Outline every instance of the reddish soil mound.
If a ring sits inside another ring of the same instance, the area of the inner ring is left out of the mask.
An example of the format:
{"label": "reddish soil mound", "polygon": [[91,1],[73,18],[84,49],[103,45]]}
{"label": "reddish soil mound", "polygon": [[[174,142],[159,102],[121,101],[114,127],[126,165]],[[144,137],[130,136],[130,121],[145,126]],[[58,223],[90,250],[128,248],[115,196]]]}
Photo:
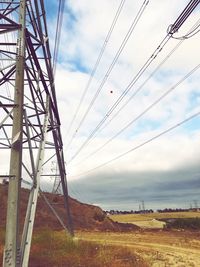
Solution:
{"label": "reddish soil mound", "polygon": [[[74,230],[82,230],[117,231],[127,231],[139,229],[140,228],[132,224],[125,224],[113,222],[110,218],[107,217],[104,211],[100,208],[96,206],[81,203],[74,199],[70,198],[69,201],[73,224]],[[54,229],[61,229],[61,226],[57,219],[47,205],[41,195],[38,200],[36,216],[35,224],[35,228],[39,228],[48,227]],[[52,193],[45,193],[45,195],[64,222],[68,221],[67,220],[66,213],[64,206],[63,196],[51,194]],[[8,185],[0,185],[0,205],[1,215],[0,226],[5,226],[6,218],[7,196]],[[27,189],[22,189],[21,194],[21,198],[20,209],[21,213],[20,218],[21,226],[25,217],[25,213],[26,209],[29,192]]]}

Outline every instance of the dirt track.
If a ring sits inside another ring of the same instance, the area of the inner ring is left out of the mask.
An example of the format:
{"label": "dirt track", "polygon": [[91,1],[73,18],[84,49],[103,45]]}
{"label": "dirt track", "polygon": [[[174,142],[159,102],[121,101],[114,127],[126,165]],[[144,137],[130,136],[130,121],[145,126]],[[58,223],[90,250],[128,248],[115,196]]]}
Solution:
{"label": "dirt track", "polygon": [[186,232],[168,232],[156,231],[151,232],[133,233],[96,233],[92,232],[88,233],[77,233],[78,238],[90,241],[103,243],[107,245],[111,244],[113,245],[130,247],[128,248],[132,249],[143,258],[150,266],[157,267],[166,267],[170,266],[179,267],[196,267],[200,266],[200,239],[199,234]]}

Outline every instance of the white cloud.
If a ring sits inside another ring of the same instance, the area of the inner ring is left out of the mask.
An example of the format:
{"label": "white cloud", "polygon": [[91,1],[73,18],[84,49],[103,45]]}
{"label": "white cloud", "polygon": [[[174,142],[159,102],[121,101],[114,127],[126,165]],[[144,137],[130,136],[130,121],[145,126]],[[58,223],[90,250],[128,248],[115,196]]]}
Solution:
{"label": "white cloud", "polygon": [[[117,7],[120,1],[102,1],[100,7],[97,1],[90,3],[86,1],[72,1],[68,3],[68,7],[76,19],[73,23],[72,31],[68,28],[62,36],[63,40],[61,48],[63,61],[57,76],[57,88],[65,84],[66,95],[58,91],[58,99],[63,99],[60,102],[61,116],[64,126],[70,122],[90,75],[81,72],[80,65],[91,70],[97,57],[104,39]],[[187,1],[178,1],[172,4],[169,0],[163,1],[150,1],[143,15],[113,70],[80,129],[77,133],[70,149],[66,152],[68,158],[72,157],[92,132],[134,77],[165,35],[169,25],[175,21],[185,6]],[[198,109],[198,100],[199,96],[198,85],[198,72],[182,83],[172,92],[141,119],[119,136],[105,148],[86,161],[81,165],[74,164],[74,168],[69,166],[69,172],[72,176],[92,168],[128,150],[132,147],[189,116]],[[165,92],[179,81],[199,62],[198,51],[198,42],[199,34],[183,42],[180,46],[153,77],[148,81],[137,95],[109,125],[90,143],[86,146],[77,157],[78,162],[104,143],[124,127]],[[143,170],[170,170],[180,165],[184,166],[186,162],[190,162],[188,157],[195,159],[195,151],[197,144],[193,137],[192,130],[184,127],[173,136],[169,135],[145,147],[122,159],[104,168],[107,169],[130,170],[134,171]],[[86,96],[73,128],[75,130],[102,80],[137,11],[140,4],[132,1],[127,1],[106,50],[104,55]],[[166,47],[160,53],[152,64],[124,99],[124,104],[132,94],[143,82],[178,43],[180,40],[170,40]],[[177,34],[179,36],[184,35],[197,20],[198,13],[190,17]],[[69,141],[71,134],[66,133],[66,140]],[[132,157],[137,159],[131,164]],[[72,72],[70,64],[74,65]],[[66,126],[62,131],[66,132]]]}

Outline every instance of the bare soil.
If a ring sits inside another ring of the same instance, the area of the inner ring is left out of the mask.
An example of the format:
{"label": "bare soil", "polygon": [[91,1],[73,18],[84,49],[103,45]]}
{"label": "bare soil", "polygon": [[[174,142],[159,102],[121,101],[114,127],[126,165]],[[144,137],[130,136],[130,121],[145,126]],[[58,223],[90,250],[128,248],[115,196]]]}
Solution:
{"label": "bare soil", "polygon": [[149,265],[147,266],[160,267],[172,266],[177,267],[196,267],[200,266],[200,232],[180,231],[149,231],[141,231],[129,233],[106,233],[78,232],[77,235],[80,239],[94,242],[101,243],[108,245],[114,245],[118,246],[127,247],[134,251],[138,255]]}
{"label": "bare soil", "polygon": [[[80,202],[75,199],[69,197],[69,205],[73,223],[74,229],[78,230],[84,229],[88,230],[107,231],[128,231],[140,228],[133,224],[121,223],[115,222],[110,219],[102,209],[96,206],[83,203]],[[39,196],[37,206],[36,216],[35,221],[34,228],[37,229],[48,227],[54,230],[63,230],[63,228],[60,224],[55,216],[51,211],[41,196]],[[67,224],[68,220],[65,208],[64,207],[64,200],[63,196],[49,193],[46,192],[45,195],[54,208],[62,219],[65,224]],[[5,227],[6,222],[6,218],[7,198],[8,185],[0,185],[0,209],[1,213],[0,222],[0,227]],[[28,202],[29,190],[22,188],[21,192],[20,211],[20,217],[21,229],[24,221],[27,203]]]}

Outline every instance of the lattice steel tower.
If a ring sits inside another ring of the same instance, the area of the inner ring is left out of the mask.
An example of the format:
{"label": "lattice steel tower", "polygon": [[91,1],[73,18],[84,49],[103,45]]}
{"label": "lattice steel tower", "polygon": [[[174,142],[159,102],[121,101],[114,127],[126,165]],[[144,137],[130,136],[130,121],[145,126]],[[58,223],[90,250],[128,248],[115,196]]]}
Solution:
{"label": "lattice steel tower", "polygon": [[53,183],[52,194],[62,194],[60,179],[58,172],[58,167],[56,162],[54,161],[52,161],[52,169],[51,167],[52,174],[51,178],[53,179]]}
{"label": "lattice steel tower", "polygon": [[[8,190],[8,198],[6,228],[6,235],[3,265],[4,267],[13,266],[28,266],[28,262],[37,201],[40,190],[40,178],[46,179],[50,173],[50,165],[52,159],[57,162],[59,176],[64,197],[64,203],[66,210],[66,224],[70,233],[73,233],[68,202],[68,192],[63,151],[63,146],[60,128],[60,121],[56,98],[49,43],[45,13],[45,9],[43,0],[32,1],[28,0],[22,0],[20,1],[0,1],[0,117],[0,142],[1,176],[6,177],[5,173],[9,173],[7,177],[9,181]],[[19,235],[19,212],[21,184],[24,182],[29,185],[30,191],[22,237]]]}

